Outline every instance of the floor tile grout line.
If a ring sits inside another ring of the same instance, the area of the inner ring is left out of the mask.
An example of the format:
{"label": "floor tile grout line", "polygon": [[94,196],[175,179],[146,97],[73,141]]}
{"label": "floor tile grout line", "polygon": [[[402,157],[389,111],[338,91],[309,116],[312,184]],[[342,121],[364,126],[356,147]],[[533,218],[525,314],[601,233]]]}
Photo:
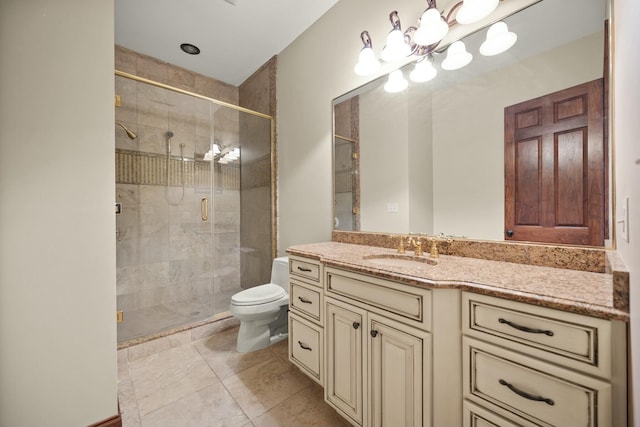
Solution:
{"label": "floor tile grout line", "polygon": [[[202,353],[198,347],[196,346],[194,341],[194,347],[196,350],[204,360],[207,365],[218,379],[220,383],[225,391],[242,412],[251,425],[255,427],[251,419],[244,409],[229,390],[223,380],[215,371],[215,370],[211,365],[207,359]],[[203,340],[198,340],[201,341]]]}

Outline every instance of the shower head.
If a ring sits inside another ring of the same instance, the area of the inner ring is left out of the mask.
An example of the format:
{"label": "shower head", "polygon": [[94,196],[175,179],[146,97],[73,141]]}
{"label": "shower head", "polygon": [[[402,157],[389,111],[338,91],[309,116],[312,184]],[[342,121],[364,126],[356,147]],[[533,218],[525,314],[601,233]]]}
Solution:
{"label": "shower head", "polygon": [[136,133],[135,133],[126,127],[123,123],[119,122],[116,122],[116,125],[119,125],[126,133],[128,137],[132,140],[136,139],[137,137]]}

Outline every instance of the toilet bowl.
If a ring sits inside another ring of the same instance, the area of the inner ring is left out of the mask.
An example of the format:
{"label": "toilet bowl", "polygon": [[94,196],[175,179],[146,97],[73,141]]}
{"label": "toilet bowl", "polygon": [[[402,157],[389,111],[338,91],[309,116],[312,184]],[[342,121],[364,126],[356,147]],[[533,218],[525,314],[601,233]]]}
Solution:
{"label": "toilet bowl", "polygon": [[249,352],[261,349],[287,338],[288,334],[288,307],[289,299],[288,290],[289,266],[288,257],[274,258],[272,265],[271,282],[244,290],[233,295],[231,300],[230,313],[241,321],[237,341],[237,352]]}

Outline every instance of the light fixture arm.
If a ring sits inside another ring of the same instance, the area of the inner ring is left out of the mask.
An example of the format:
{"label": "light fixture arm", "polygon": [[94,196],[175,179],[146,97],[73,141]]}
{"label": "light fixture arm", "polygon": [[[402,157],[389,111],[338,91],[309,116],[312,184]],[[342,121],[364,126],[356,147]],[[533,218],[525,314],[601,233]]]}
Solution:
{"label": "light fixture arm", "polygon": [[391,25],[392,23],[393,30],[400,30],[401,32],[401,23],[398,14],[398,12],[394,10],[390,13],[389,18]]}
{"label": "light fixture arm", "polygon": [[369,33],[365,30],[364,32],[363,30],[360,36],[361,39],[365,48],[372,48],[372,40]]}
{"label": "light fixture arm", "polygon": [[461,0],[452,6],[445,18],[445,20],[449,26],[450,27],[454,25],[457,21],[454,20],[456,19],[452,19],[453,14],[463,5],[463,1]]}

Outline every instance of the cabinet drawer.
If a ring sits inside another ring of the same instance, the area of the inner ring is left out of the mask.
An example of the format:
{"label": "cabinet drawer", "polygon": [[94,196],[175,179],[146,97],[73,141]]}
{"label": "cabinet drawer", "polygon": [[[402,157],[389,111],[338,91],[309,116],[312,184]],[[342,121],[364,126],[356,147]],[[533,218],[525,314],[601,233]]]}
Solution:
{"label": "cabinet drawer", "polygon": [[316,283],[320,286],[319,282],[320,280],[320,267],[319,263],[313,262],[310,260],[307,261],[299,258],[295,258],[290,256],[289,271],[290,275],[297,276],[304,278]]}
{"label": "cabinet drawer", "polygon": [[537,425],[571,426],[582,427],[611,425],[611,387],[609,383],[591,378],[529,357],[465,337],[463,341],[463,359],[464,397],[481,404],[495,405],[531,421]]}
{"label": "cabinet drawer", "polygon": [[393,313],[407,320],[414,322],[424,329],[430,329],[431,290],[409,286],[389,281],[357,274],[335,269],[326,268],[326,284],[327,294],[331,293],[349,298],[361,303],[372,306],[371,310],[384,312],[385,314]]}
{"label": "cabinet drawer", "polygon": [[[611,344],[611,326],[609,321],[516,302],[469,293],[464,293],[463,298],[463,323],[464,333],[501,344],[511,346],[503,340],[524,344],[527,348],[521,350],[529,353],[531,348],[543,350],[535,355],[575,369],[578,365],[574,361],[584,364],[583,371],[610,379],[610,361],[605,351],[598,353],[598,349],[607,349]],[[545,352],[552,354],[546,356]]]}
{"label": "cabinet drawer", "polygon": [[294,315],[289,315],[289,359],[309,375],[310,377],[321,385],[323,385],[322,376],[323,335],[323,329]]}
{"label": "cabinet drawer", "polygon": [[523,420],[517,423],[509,420],[491,411],[485,409],[466,400],[463,403],[463,427],[519,427],[523,425],[529,426],[533,426],[535,425],[526,422],[522,423]]}
{"label": "cabinet drawer", "polygon": [[292,281],[290,283],[290,309],[295,312],[299,312],[304,314],[321,323],[321,299],[321,290],[317,288],[308,287],[298,282]]}

